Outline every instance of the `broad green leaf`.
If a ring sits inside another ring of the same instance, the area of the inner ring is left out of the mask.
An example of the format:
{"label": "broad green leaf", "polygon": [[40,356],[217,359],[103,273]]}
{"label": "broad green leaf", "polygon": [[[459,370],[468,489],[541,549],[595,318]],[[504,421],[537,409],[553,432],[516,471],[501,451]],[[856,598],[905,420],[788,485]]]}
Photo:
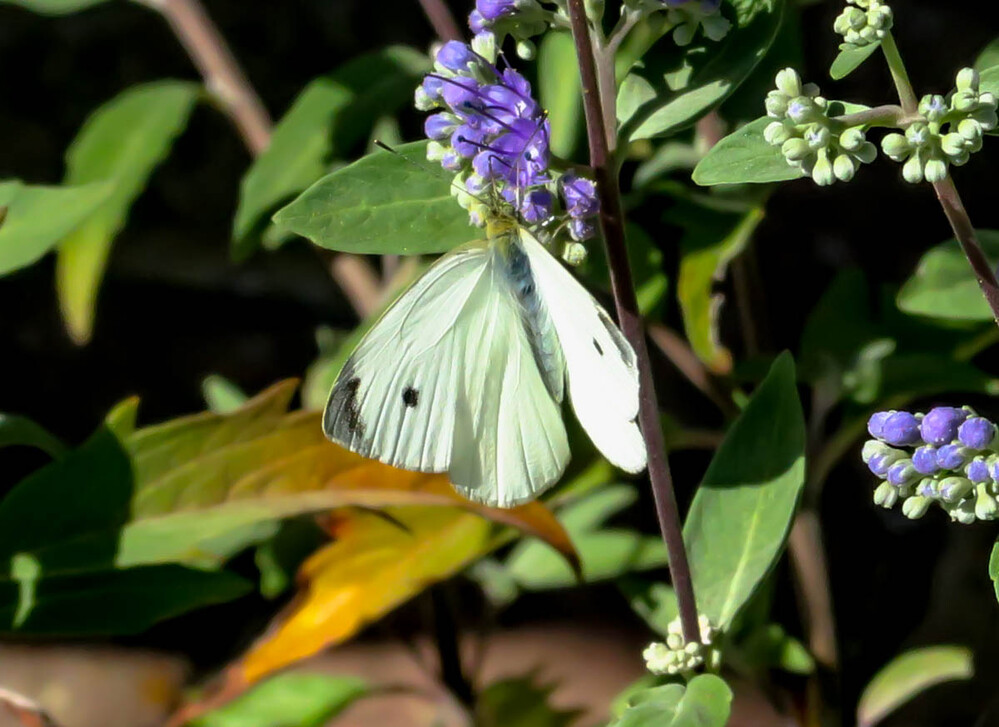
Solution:
{"label": "broad green leaf", "polygon": [[290,108],[275,126],[268,148],[253,163],[241,182],[240,199],[234,222],[233,255],[240,259],[253,250],[252,234],[267,214],[305,189],[329,171],[332,159],[345,157],[364,139],[380,116],[391,113],[410,100],[421,75],[430,68],[429,57],[405,46],[393,46],[355,58],[327,76],[312,81],[295,100]]}
{"label": "broad green leaf", "polygon": [[999,64],[980,70],[980,91],[992,93],[994,95],[999,95]]}
{"label": "broad green leaf", "polygon": [[731,353],[720,341],[718,326],[723,296],[715,291],[716,283],[724,279],[729,263],[746,248],[756,228],[764,217],[763,207],[755,207],[745,214],[723,214],[689,203],[682,203],[671,211],[667,219],[676,222],[682,220],[685,231],[680,243],[682,255],[678,272],[677,293],[687,337],[696,355],[715,373],[726,374],[731,371],[732,363]]}
{"label": "broad green leaf", "polygon": [[246,403],[248,396],[234,383],[219,375],[213,374],[202,380],[202,393],[209,410],[216,413],[224,414],[234,411]]}
{"label": "broad green leaf", "polygon": [[66,454],[67,448],[61,441],[38,424],[27,418],[21,416],[4,414],[0,411],[0,449],[10,446],[28,446],[40,449],[55,459],[59,458]]}
{"label": "broad green leaf", "polygon": [[997,540],[991,552],[988,568],[989,577],[993,582],[997,601],[999,601],[999,540]]}
{"label": "broad green leaf", "polygon": [[784,352],[774,363],[767,377],[755,392],[717,451],[696,493],[684,527],[699,612],[705,614],[718,629],[726,629],[777,561],[783,549],[804,481],[805,425],[796,387],[794,363],[790,355]]}
{"label": "broad green leaf", "polygon": [[[558,518],[570,536],[580,557],[585,581],[590,582],[615,578],[629,572],[653,569],[667,564],[666,553],[661,539],[628,529],[602,527],[604,522],[618,512],[633,504],[638,495],[633,486],[614,485],[600,489],[561,509],[558,513]],[[578,586],[578,580],[571,567],[555,550],[540,542],[524,540],[516,545],[506,560],[507,571],[522,589],[534,591]]]}
{"label": "broad green leaf", "polygon": [[661,41],[655,50],[644,57],[644,67],[632,71],[622,82],[617,99],[617,116],[621,126],[621,137],[632,141],[671,134],[693,123],[729,96],[748,75],[765,55],[776,35],[784,5],[783,0],[740,0],[731,4],[735,14],[733,26],[726,37],[718,43],[699,37],[689,47],[679,48],[669,41]]}
{"label": "broad green leaf", "polygon": [[561,710],[549,703],[556,684],[539,684],[534,674],[522,677],[510,677],[490,684],[477,695],[475,707],[475,724],[484,727],[568,727],[577,723],[580,714],[579,710]]}
{"label": "broad green leaf", "polygon": [[679,610],[676,594],[673,588],[665,583],[648,581],[636,577],[626,576],[618,581],[618,586],[629,602],[632,608],[653,630],[664,636],[668,634],[668,627],[679,615]]}
{"label": "broad green leaf", "polygon": [[415,142],[398,147],[397,153],[377,151],[322,178],[274,216],[274,221],[279,227],[306,237],[319,246],[339,251],[369,254],[425,254],[445,252],[462,243],[483,238],[483,231],[469,225],[467,212],[458,205],[451,193],[451,179],[426,161],[426,142]]}
{"label": "broad green leaf", "polygon": [[97,293],[107,262],[113,239],[125,223],[131,204],[142,191],[156,166],[168,153],[175,137],[184,129],[199,92],[198,84],[177,81],[160,81],[132,87],[96,110],[88,119],[67,151],[66,185],[77,185],[101,181],[113,186],[109,196],[97,210],[65,237],[58,249],[56,280],[62,314],[71,337],[80,344],[88,341],[92,332]]}
{"label": "broad green leaf", "polygon": [[290,673],[276,676],[222,707],[203,715],[188,723],[189,727],[322,727],[357,700],[369,694],[371,689],[363,680],[353,677],[303,673]]}
{"label": "broad green leaf", "polygon": [[834,80],[839,80],[846,77],[857,68],[880,47],[880,43],[872,43],[863,47],[841,50],[833,62],[830,68],[830,77]]}
{"label": "broad green leaf", "polygon": [[956,646],[932,646],[912,650],[897,657],[878,672],[864,690],[857,708],[857,727],[872,727],[897,708],[928,688],[944,682],[971,678],[974,674],[973,655],[969,648]]}
{"label": "broad green leaf", "polygon": [[537,50],[538,70],[538,94],[541,105],[547,111],[551,126],[550,137],[550,148],[552,153],[563,158],[571,158],[580,138],[583,115],[581,87],[574,43],[570,34],[566,32],[548,32],[543,37]]}
{"label": "broad green leaf", "polygon": [[71,14],[108,1],[106,0],[0,0],[0,3],[14,4],[40,14],[55,16]]}
{"label": "broad green leaf", "polygon": [[[978,284],[974,274],[957,241],[952,239],[933,248],[922,257],[915,272],[902,287],[897,298],[898,307],[907,313],[949,320],[992,321],[992,314]],[[977,235],[985,253],[993,263],[999,260],[999,230],[978,230]]]}
{"label": "broad green leaf", "polygon": [[721,678],[712,674],[702,674],[694,677],[686,686],[679,684],[668,684],[647,689],[633,695],[629,701],[629,707],[608,727],[724,727],[728,720],[731,707],[732,691]]}
{"label": "broad green leaf", "polygon": [[697,165],[691,177],[695,183],[705,186],[722,184],[757,183],[777,182],[801,178],[803,174],[800,170],[789,165],[778,147],[768,144],[763,137],[763,130],[774,120],[768,117],[762,117],[744,126],[720,140]]}
{"label": "broad green leaf", "polygon": [[974,68],[980,72],[995,66],[999,66],[999,38],[995,38],[990,43],[985,46],[976,58],[974,64]]}
{"label": "broad green leaf", "polygon": [[0,229],[0,276],[29,265],[40,259],[94,211],[111,193],[112,187],[108,182],[64,187],[30,186],[17,181],[0,182],[0,208],[6,208],[6,214]]}

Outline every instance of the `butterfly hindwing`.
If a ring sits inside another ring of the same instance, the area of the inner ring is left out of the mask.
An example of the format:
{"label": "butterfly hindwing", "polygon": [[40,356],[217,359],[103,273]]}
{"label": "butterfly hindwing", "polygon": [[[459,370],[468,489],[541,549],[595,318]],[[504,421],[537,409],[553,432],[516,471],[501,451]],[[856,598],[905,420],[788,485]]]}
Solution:
{"label": "butterfly hindwing", "polygon": [[563,353],[570,400],[578,419],[596,446],[610,462],[629,472],[640,472],[646,465],[646,448],[636,421],[639,405],[639,382],[636,358],[633,350],[604,309],[542,245],[528,230],[521,228],[520,239],[529,260],[538,291],[555,329]]}

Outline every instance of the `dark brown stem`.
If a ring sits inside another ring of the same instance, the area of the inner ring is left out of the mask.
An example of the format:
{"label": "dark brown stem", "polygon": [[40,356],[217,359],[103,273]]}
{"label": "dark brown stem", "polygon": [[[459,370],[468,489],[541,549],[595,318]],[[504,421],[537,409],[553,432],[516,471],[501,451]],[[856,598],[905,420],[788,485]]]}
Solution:
{"label": "dark brown stem", "polygon": [[442,0],[419,0],[423,11],[438,37],[444,41],[462,39],[462,34],[452,13]]}
{"label": "dark brown stem", "polygon": [[956,187],[951,177],[946,178],[933,184],[936,195],[955,235],[972,268],[984,296],[992,312],[994,321],[999,325],[999,284],[994,271],[979,243],[973,226]]}
{"label": "dark brown stem", "polygon": [[670,571],[677,596],[684,639],[689,643],[700,642],[696,605],[690,569],[684,544],[678,508],[666,456],[657,401],[643,327],[638,308],[626,246],[623,216],[617,174],[610,152],[597,72],[583,0],[568,0],[568,7],[572,31],[579,65],[591,163],[594,170],[601,204],[600,221],[604,238],[616,308],[623,333],[635,350],[640,376],[640,402],[639,419],[648,453],[648,468],[660,527],[668,554]]}
{"label": "dark brown stem", "polygon": [[466,707],[472,707],[474,703],[474,692],[471,684],[465,676],[462,663],[456,612],[446,585],[438,584],[430,588],[430,598],[433,615],[434,636],[440,663],[440,680],[458,702]]}
{"label": "dark brown stem", "polygon": [[272,129],[272,123],[265,107],[238,64],[224,38],[207,14],[199,0],[138,0],[156,10],[165,17],[201,74],[208,90],[218,101],[238,130],[252,154],[256,157],[268,146]]}

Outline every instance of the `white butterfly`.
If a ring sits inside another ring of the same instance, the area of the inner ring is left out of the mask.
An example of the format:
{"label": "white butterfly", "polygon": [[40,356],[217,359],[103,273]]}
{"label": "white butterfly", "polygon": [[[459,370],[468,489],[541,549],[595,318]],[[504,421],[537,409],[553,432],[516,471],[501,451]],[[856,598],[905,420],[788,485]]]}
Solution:
{"label": "white butterfly", "polygon": [[566,387],[576,416],[599,450],[612,463],[628,472],[640,472],[646,465],[646,449],[637,424],[639,383],[635,354],[608,314],[527,229],[511,222],[493,222],[488,240],[465,244],[442,257],[386,311],[349,357],[333,386],[324,414],[324,431],[329,439],[355,452],[407,470],[447,473],[454,487],[467,498],[494,506],[511,507],[535,498],[559,479],[571,457],[560,410]]}

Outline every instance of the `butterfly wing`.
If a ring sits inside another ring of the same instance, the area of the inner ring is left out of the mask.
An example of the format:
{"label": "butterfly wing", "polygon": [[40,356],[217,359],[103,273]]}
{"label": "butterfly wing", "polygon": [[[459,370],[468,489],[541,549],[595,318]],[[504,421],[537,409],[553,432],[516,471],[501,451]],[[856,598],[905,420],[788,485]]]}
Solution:
{"label": "butterfly wing", "polygon": [[577,417],[596,446],[611,463],[629,472],[640,472],[646,465],[646,449],[636,420],[639,408],[639,381],[636,357],[632,348],[604,309],[544,247],[528,230],[520,229],[520,241],[528,257],[538,291],[554,327],[564,355],[570,400]]}
{"label": "butterfly wing", "polygon": [[534,358],[518,305],[501,268],[501,259],[494,249],[477,243],[444,256],[387,310],[346,362],[333,387],[324,416],[324,430],[330,439],[360,454],[404,469],[448,473],[455,488],[470,498],[492,505],[507,507],[528,500],[558,479],[569,458],[567,439],[557,403],[552,399]]}

